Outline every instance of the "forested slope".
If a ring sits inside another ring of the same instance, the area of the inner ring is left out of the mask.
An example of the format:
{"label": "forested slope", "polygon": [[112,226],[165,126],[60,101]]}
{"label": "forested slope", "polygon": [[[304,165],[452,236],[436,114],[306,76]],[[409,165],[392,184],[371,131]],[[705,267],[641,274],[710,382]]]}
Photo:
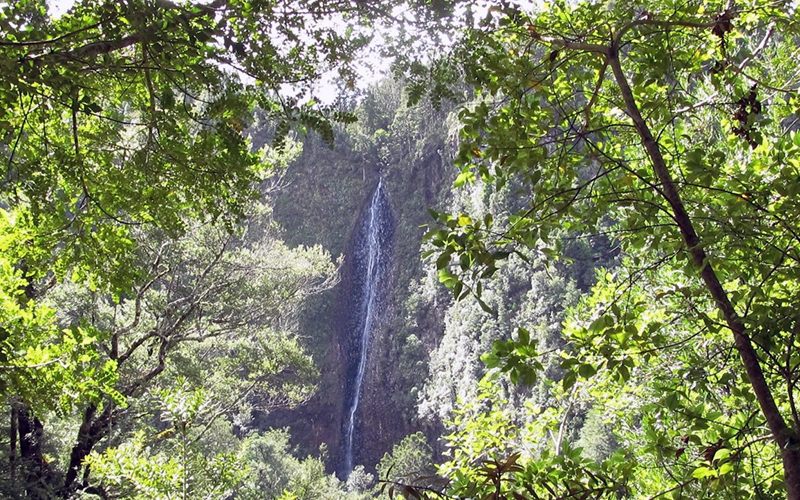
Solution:
{"label": "forested slope", "polygon": [[[364,426],[359,461],[371,469],[391,446],[418,429],[425,431],[438,459],[443,460],[443,436],[456,408],[477,398],[479,381],[487,371],[480,357],[491,350],[494,341],[510,339],[520,327],[529,330],[544,349],[555,350],[564,346],[560,336],[565,310],[590,290],[595,281],[595,268],[614,266],[617,253],[607,238],[565,233],[562,260],[552,265],[534,255],[526,262],[515,254],[499,265],[496,273],[484,282],[484,301],[494,312],[487,312],[471,297],[456,302],[441,284],[433,258],[421,258],[432,246],[421,241],[426,226],[434,222],[428,209],[460,212],[480,221],[490,213],[511,213],[524,204],[520,184],[510,184],[498,190],[485,183],[454,191],[449,189],[458,172],[453,165],[458,142],[456,113],[425,106],[408,107],[404,87],[388,80],[366,92],[356,110],[359,122],[339,130],[333,151],[312,139],[305,142],[303,154],[289,167],[283,181],[287,186],[276,198],[275,219],[285,228],[287,241],[300,244],[317,244],[345,256],[341,284],[309,302],[301,326],[322,373],[319,392],[308,404],[293,410],[275,412],[263,422],[291,425],[293,435],[305,450],[313,451],[322,443],[335,450],[340,440],[348,373],[348,353],[352,361],[354,333],[346,318],[354,293],[348,256],[354,252],[354,239],[372,190],[383,175],[397,226],[394,233],[388,305],[382,311],[369,356],[361,420]],[[545,360],[547,375],[536,389],[510,389],[514,402],[508,409],[522,420],[526,403],[547,407],[555,404],[543,386],[561,378],[558,359]],[[570,414],[570,436],[576,441],[589,406],[585,405]]]}
{"label": "forested slope", "polygon": [[[354,299],[353,267],[354,241],[378,179],[383,177],[395,227],[391,241],[390,280],[382,285],[389,294],[380,312],[369,355],[361,414],[365,433],[359,437],[363,452],[356,457],[372,468],[385,452],[405,435],[422,428],[416,416],[417,396],[427,372],[427,356],[437,341],[437,311],[425,304],[425,310],[408,312],[409,285],[424,274],[419,256],[424,224],[430,220],[426,208],[439,204],[452,180],[452,153],[447,143],[447,110],[437,110],[429,106],[407,107],[402,85],[388,80],[365,92],[355,112],[359,122],[337,130],[337,140],[332,150],[312,137],[305,141],[303,153],[288,169],[284,181],[288,187],[276,197],[275,218],[284,228],[287,241],[298,244],[321,244],[335,255],[344,254],[341,281],[335,288],[311,301],[303,314],[302,328],[307,336],[309,348],[323,373],[318,394],[308,405],[276,418],[275,422],[293,423],[294,436],[306,449],[314,450],[323,442],[333,449],[340,445],[348,370],[355,355],[354,335],[346,317]],[[313,430],[307,427],[313,419]]]}

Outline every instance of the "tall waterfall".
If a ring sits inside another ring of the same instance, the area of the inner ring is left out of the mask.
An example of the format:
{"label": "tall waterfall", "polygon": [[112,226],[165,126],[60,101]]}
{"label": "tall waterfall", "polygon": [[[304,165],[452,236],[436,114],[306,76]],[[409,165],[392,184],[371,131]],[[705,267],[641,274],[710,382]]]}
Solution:
{"label": "tall waterfall", "polygon": [[392,230],[391,212],[381,178],[373,194],[368,211],[358,235],[354,250],[353,287],[351,310],[353,321],[351,335],[353,350],[358,350],[358,363],[354,379],[350,382],[349,406],[345,414],[344,431],[344,477],[349,476],[354,466],[354,437],[360,425],[357,416],[367,365],[368,353],[373,329],[379,313],[389,260],[389,241]]}

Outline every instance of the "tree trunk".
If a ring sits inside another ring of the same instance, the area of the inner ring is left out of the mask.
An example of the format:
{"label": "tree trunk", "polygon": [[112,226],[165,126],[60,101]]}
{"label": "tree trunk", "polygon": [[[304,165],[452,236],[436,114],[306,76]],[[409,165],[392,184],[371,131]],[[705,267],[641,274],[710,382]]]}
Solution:
{"label": "tree trunk", "polygon": [[26,497],[35,500],[44,500],[50,497],[48,480],[50,476],[49,471],[49,466],[45,460],[41,448],[41,441],[43,433],[43,425],[40,420],[30,413],[27,407],[21,403],[17,409],[17,426],[19,438],[20,465],[24,473]]}
{"label": "tree trunk", "polygon": [[15,403],[12,402],[10,414],[9,449],[9,462],[10,480],[13,485],[16,480],[17,454],[18,412]]}
{"label": "tree trunk", "polygon": [[633,122],[651,161],[662,188],[664,197],[671,207],[675,219],[695,265],[700,271],[703,281],[724,317],[728,326],[733,333],[734,343],[744,366],[747,376],[775,442],[780,450],[784,472],[784,479],[788,500],[800,500],[800,454],[796,433],[787,424],[775,402],[770,388],[766,380],[757,354],[743,324],[708,259],[705,251],[689,217],[659,146],[641,114],[620,63],[616,46],[613,46],[607,55],[607,61],[612,70],[623,97],[627,113]]}
{"label": "tree trunk", "polygon": [[69,498],[76,488],[78,479],[84,460],[91,452],[96,444],[106,436],[114,415],[111,404],[108,404],[101,414],[97,415],[97,407],[93,405],[88,406],[83,415],[82,423],[79,429],[76,442],[71,451],[70,461],[60,494],[61,498]]}

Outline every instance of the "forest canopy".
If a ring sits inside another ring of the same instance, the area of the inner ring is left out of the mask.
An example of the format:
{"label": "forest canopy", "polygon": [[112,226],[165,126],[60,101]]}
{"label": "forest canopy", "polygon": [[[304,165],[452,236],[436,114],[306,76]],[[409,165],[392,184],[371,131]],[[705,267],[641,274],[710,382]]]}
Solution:
{"label": "forest canopy", "polygon": [[[454,438],[459,452],[451,470],[463,492],[483,483],[485,494],[543,497],[674,497],[710,495],[799,498],[800,492],[800,421],[796,405],[799,364],[797,336],[797,240],[798,133],[797,19],[791,2],[691,2],[583,3],[551,2],[532,12],[507,5],[492,7],[476,29],[469,29],[451,59],[478,95],[461,113],[458,187],[481,183],[498,190],[512,184],[520,204],[507,212],[435,214],[440,225],[428,233],[441,281],[462,298],[472,293],[486,310],[493,309],[481,299],[484,283],[509,256],[541,255],[551,262],[564,258],[564,238],[611,238],[622,264],[600,275],[591,293],[568,311],[556,357],[560,370],[550,394],[560,400],[561,420],[580,402],[592,405],[623,441],[617,452],[603,461],[589,460],[562,440],[558,418],[554,419],[556,444],[529,462],[518,454],[492,458],[485,469],[473,471],[467,449],[480,449],[471,433],[489,416],[460,421]],[[553,351],[539,353],[540,337],[521,328],[512,339],[498,341],[483,361],[518,381],[535,382]]]}
{"label": "forest canopy", "polygon": [[[345,86],[353,86],[355,56],[369,40],[372,27],[389,16],[395,4],[352,2],[109,2],[79,1],[58,18],[49,17],[45,1],[26,0],[4,4],[0,13],[0,126],[3,173],[0,189],[0,390],[12,416],[4,493],[30,498],[70,497],[93,487],[85,462],[97,444],[112,445],[115,432],[153,432],[130,420],[176,413],[170,422],[177,435],[129,443],[128,454],[139,454],[136,443],[173,445],[178,436],[184,453],[216,425],[248,413],[245,407],[295,404],[308,398],[315,371],[295,338],[295,313],[303,298],[335,283],[336,263],[319,247],[287,249],[269,218],[269,206],[258,207],[298,148],[290,144],[289,130],[312,131],[331,144],[334,123],[353,121],[349,112],[315,103],[314,84],[324,72],[336,71]],[[216,462],[177,464],[167,485],[186,487],[191,467],[227,466],[226,450]],[[257,112],[273,131],[272,144],[255,151],[250,136]],[[234,474],[218,478],[207,493],[225,496],[243,479]],[[55,462],[45,446],[54,432],[71,434]],[[437,9],[419,6],[420,22],[439,18]],[[96,456],[91,460],[97,470],[115,470]]]}

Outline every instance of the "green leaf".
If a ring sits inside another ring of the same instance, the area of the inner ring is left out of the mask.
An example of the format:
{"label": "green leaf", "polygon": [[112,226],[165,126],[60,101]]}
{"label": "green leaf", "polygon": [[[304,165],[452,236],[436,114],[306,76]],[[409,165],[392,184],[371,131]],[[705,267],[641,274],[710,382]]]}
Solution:
{"label": "green leaf", "polygon": [[597,373],[596,369],[593,365],[584,363],[579,366],[578,372],[580,376],[587,379],[592,377]]}
{"label": "green leaf", "polygon": [[475,174],[471,171],[467,171],[465,172],[461,172],[456,178],[454,182],[454,188],[461,188],[468,182],[472,185],[475,181]]}

